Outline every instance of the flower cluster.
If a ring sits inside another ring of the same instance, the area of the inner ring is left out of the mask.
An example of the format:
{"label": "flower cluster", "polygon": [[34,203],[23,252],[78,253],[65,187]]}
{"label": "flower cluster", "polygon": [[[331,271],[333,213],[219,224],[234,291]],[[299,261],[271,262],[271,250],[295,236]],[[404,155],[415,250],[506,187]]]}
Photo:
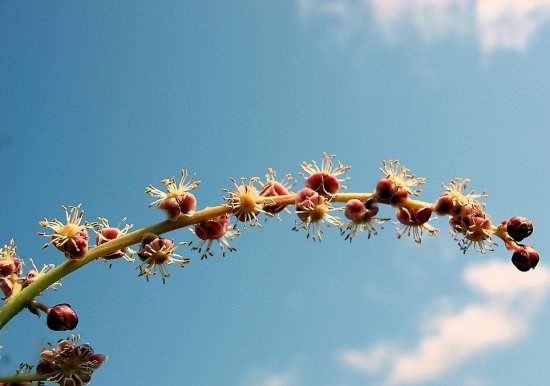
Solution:
{"label": "flower cluster", "polygon": [[434,205],[434,209],[438,215],[448,215],[450,224],[452,228],[451,232],[458,239],[460,248],[464,254],[472,245],[477,252],[485,253],[494,249],[493,235],[494,231],[491,219],[484,209],[485,205],[479,202],[476,198],[486,197],[486,193],[476,194],[472,191],[466,194],[466,187],[470,179],[457,179],[451,181],[445,192],[438,198]]}
{"label": "flower cluster", "polygon": [[79,386],[87,384],[90,382],[93,372],[103,364],[107,358],[104,354],[95,354],[91,346],[87,344],[77,345],[78,337],[73,337],[63,340],[59,340],[56,348],[52,346],[48,349],[43,350],[40,356],[40,360],[36,368],[37,374],[44,376],[45,379],[55,382],[62,386]]}
{"label": "flower cluster", "polygon": [[[211,249],[213,242],[216,241],[220,247],[223,257],[226,253],[226,249],[230,252],[236,251],[236,249],[230,245],[228,240],[232,240],[241,233],[235,229],[229,229],[230,221],[229,215],[224,214],[211,219],[207,220],[197,224],[190,230],[197,236],[198,240],[197,245],[193,245],[191,250],[196,250],[203,255],[201,255],[201,259],[205,259],[209,256],[213,256]],[[189,245],[194,244],[194,241],[190,241]]]}
{"label": "flower cluster", "polygon": [[361,231],[366,231],[369,239],[373,233],[375,235],[379,233],[375,225],[380,225],[381,229],[383,223],[389,219],[381,219],[373,217],[379,212],[379,207],[375,197],[370,197],[364,203],[358,199],[350,199],[346,204],[344,214],[346,218],[350,221],[341,229],[341,233],[345,238],[351,242],[353,238]]}
{"label": "flower cluster", "polygon": [[147,233],[142,238],[140,246],[137,254],[142,262],[138,267],[139,271],[139,276],[145,276],[148,282],[150,276],[153,276],[159,273],[162,279],[163,283],[165,283],[166,278],[170,276],[167,270],[167,266],[174,264],[176,264],[182,267],[189,262],[189,258],[180,255],[175,253],[176,246],[174,244],[174,240],[166,239],[151,233]]}
{"label": "flower cluster", "polygon": [[80,209],[80,205],[75,206],[62,207],[65,212],[66,221],[64,223],[56,219],[50,220],[44,219],[38,223],[44,228],[49,228],[54,231],[50,235],[40,231],[39,235],[51,238],[51,240],[43,246],[45,248],[51,244],[64,253],[67,258],[81,258],[87,253],[89,237],[88,230],[94,228],[91,224],[87,222],[82,223],[83,213]]}
{"label": "flower cluster", "polygon": [[[213,244],[218,246],[222,256],[237,250],[230,243],[247,228],[262,228],[261,219],[277,216],[283,211],[293,207],[296,218],[292,231],[305,231],[306,237],[316,241],[322,241],[324,226],[339,228],[340,234],[350,241],[364,231],[368,238],[377,234],[389,218],[377,218],[381,204],[394,208],[396,222],[402,225],[397,231],[397,237],[409,236],[419,245],[424,235],[435,236],[439,230],[430,224],[433,212],[439,216],[447,216],[451,231],[463,253],[471,249],[481,253],[492,251],[496,245],[494,239],[499,238],[512,253],[512,263],[519,270],[525,272],[537,267],[540,257],[533,245],[521,243],[533,233],[533,224],[525,217],[515,216],[495,226],[480,199],[488,197],[484,192],[479,194],[467,190],[468,179],[456,178],[443,186],[445,190],[434,203],[416,200],[422,191],[417,187],[425,183],[425,179],[417,177],[397,160],[384,161],[381,170],[383,175],[377,182],[373,191],[366,193],[341,193],[350,177],[344,176],[351,168],[335,160],[335,156],[324,153],[321,162],[304,162],[300,165],[304,182],[300,190],[292,192],[294,181],[289,173],[279,181],[274,170],[269,168],[264,180],[258,177],[231,179],[232,189],[222,189],[227,194],[222,205],[197,210],[197,198],[191,193],[200,183],[183,168],[178,182],[175,177],[161,180],[164,190],[148,185],[144,191],[155,200],[149,203],[164,212],[168,220],[134,231],[132,224],[125,224],[125,218],[116,226],[111,226],[106,218],[99,217],[97,223],[84,221],[80,205],[64,207],[65,221],[43,219],[38,224],[51,231],[38,233],[50,240],[43,247],[51,245],[63,253],[67,260],[59,268],[52,271],[53,265],[45,265],[39,270],[30,258],[27,266],[16,254],[16,247],[13,239],[0,249],[0,287],[4,295],[5,304],[16,303],[14,294],[35,289],[23,304],[10,317],[24,308],[38,315],[46,314],[46,326],[55,331],[74,330],[80,318],[67,302],[49,307],[36,299],[55,280],[59,280],[64,269],[70,272],[96,259],[110,262],[123,258],[132,263],[136,254],[140,261],[136,269],[149,281],[150,276],[159,276],[164,284],[169,276],[168,267],[172,265],[183,267],[190,262],[189,258],[176,253],[176,246],[188,244],[203,260],[214,255]],[[76,345],[76,337],[59,341],[58,345],[43,351],[34,375],[23,381],[30,381],[40,377],[64,386],[80,386],[90,382],[93,371],[102,365],[107,357],[95,353],[89,345]],[[195,240],[179,243],[159,235],[186,226],[195,235]],[[89,246],[90,230],[95,230],[95,246]],[[347,223],[341,220],[337,213],[342,211]],[[136,252],[130,247],[138,243]]]}
{"label": "flower cluster", "polygon": [[149,204],[149,206],[156,206],[166,213],[168,220],[175,221],[181,215],[190,215],[195,211],[197,203],[195,196],[189,192],[197,187],[201,181],[195,181],[195,175],[191,176],[190,181],[186,182],[188,175],[188,171],[182,168],[179,184],[174,177],[164,179],[160,182],[167,188],[165,192],[151,185],[147,186],[145,193],[157,199]]}

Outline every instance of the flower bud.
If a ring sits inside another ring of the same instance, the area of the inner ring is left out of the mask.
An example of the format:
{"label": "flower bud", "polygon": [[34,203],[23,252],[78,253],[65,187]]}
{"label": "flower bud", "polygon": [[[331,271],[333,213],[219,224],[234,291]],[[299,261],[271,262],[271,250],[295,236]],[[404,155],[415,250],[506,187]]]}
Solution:
{"label": "flower bud", "polygon": [[375,189],[375,193],[376,197],[380,200],[390,200],[394,194],[398,192],[398,186],[391,179],[386,176],[381,178],[378,182]]}
{"label": "flower bud", "polygon": [[531,245],[522,245],[520,250],[513,253],[511,261],[518,270],[525,272],[535,268],[539,261],[539,255],[537,251],[533,249]]}
{"label": "flower bud", "polygon": [[69,304],[63,303],[65,304],[59,304],[50,308],[47,314],[47,326],[52,330],[57,331],[61,331],[72,330],[76,328],[78,323],[78,317],[75,311],[71,308]]}
{"label": "flower bud", "polygon": [[454,210],[454,205],[453,203],[452,196],[449,192],[445,192],[438,198],[434,205],[434,210],[439,216],[448,215]]}
{"label": "flower bud", "polygon": [[356,199],[351,199],[346,203],[344,215],[350,220],[356,222],[361,221],[367,211],[364,205],[360,200]]}
{"label": "flower bud", "polygon": [[316,172],[307,177],[305,184],[305,186],[315,191],[320,194],[327,194],[332,195],[338,192],[340,188],[340,184],[337,177],[324,171],[319,171],[321,172]]}
{"label": "flower bud", "polygon": [[510,237],[512,237],[517,243],[528,237],[532,234],[533,230],[533,226],[531,221],[524,217],[516,216],[507,221],[507,231]]}

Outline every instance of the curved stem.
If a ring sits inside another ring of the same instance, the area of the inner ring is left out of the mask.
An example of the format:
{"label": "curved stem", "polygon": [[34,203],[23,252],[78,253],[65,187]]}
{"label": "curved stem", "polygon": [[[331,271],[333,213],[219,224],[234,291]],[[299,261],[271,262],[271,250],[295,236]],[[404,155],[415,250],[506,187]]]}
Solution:
{"label": "curved stem", "polygon": [[[13,317],[30,304],[39,295],[46,289],[72,272],[97,259],[110,254],[122,248],[139,243],[145,233],[161,234],[204,221],[232,211],[226,204],[197,211],[191,215],[183,215],[174,221],[165,221],[139,229],[90,249],[86,255],[80,259],[69,259],[46,273],[40,276],[31,284],[9,298],[0,311],[0,330],[4,327]],[[372,197],[373,193],[339,193],[332,197],[331,202],[346,202],[351,199],[358,199],[364,201]],[[289,205],[294,204],[296,194],[283,195],[266,198],[266,205],[272,203],[276,205],[285,204]],[[431,203],[407,199],[399,205],[411,208],[431,207]]]}
{"label": "curved stem", "polygon": [[29,373],[27,374],[23,373],[19,373],[21,374],[16,374],[10,375],[0,376],[0,383],[4,384],[11,383],[19,383],[35,381],[47,381],[47,377],[42,375],[39,375],[35,373]]}

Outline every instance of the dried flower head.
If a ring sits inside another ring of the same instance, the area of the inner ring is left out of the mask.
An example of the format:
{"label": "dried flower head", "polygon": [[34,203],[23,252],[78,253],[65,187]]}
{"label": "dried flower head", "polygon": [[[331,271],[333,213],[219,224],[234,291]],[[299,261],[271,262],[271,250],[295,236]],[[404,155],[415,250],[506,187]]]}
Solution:
{"label": "dried flower head", "polygon": [[143,237],[137,254],[142,262],[137,268],[139,271],[139,276],[145,276],[148,282],[150,276],[154,275],[158,272],[162,278],[162,282],[165,283],[165,279],[170,276],[167,270],[168,265],[176,264],[183,268],[189,262],[189,258],[176,254],[173,240],[163,238],[151,233],[147,233]]}
{"label": "dried flower head", "polygon": [[149,204],[150,207],[155,205],[166,213],[168,220],[175,221],[181,215],[190,215],[196,210],[196,199],[194,195],[188,192],[197,187],[201,181],[195,181],[195,174],[192,175],[189,182],[185,182],[188,176],[188,171],[184,169],[180,172],[181,176],[179,184],[174,177],[160,181],[167,188],[165,192],[151,185],[147,186],[145,193],[152,197],[158,198]]}
{"label": "dried flower head", "polygon": [[322,241],[322,236],[323,232],[321,226],[322,223],[326,223],[328,226],[332,225],[340,228],[342,224],[339,218],[328,213],[339,209],[332,207],[325,197],[309,188],[305,187],[297,193],[295,201],[296,213],[300,221],[296,221],[295,226],[291,229],[298,232],[301,228],[306,230],[306,237],[309,238],[311,234],[314,241]]}
{"label": "dried flower head", "polygon": [[[124,217],[115,228],[111,226],[106,218],[100,217],[97,223],[94,224],[96,235],[96,245],[101,245],[107,242],[115,239],[123,235],[126,235],[133,225],[129,224],[121,225],[127,220]],[[104,261],[116,259],[123,257],[126,260],[130,262],[134,262],[134,258],[131,257],[135,253],[133,250],[126,246],[108,255],[101,257]]]}
{"label": "dried flower head", "polygon": [[55,233],[49,234],[42,232],[38,233],[39,235],[51,238],[51,241],[45,244],[44,249],[51,244],[64,253],[67,258],[81,258],[87,253],[89,236],[87,230],[92,229],[92,225],[87,222],[81,224],[83,213],[80,209],[80,204],[75,206],[69,206],[68,210],[65,206],[61,206],[65,212],[66,221],[63,223],[56,219],[50,221],[46,219],[39,222],[42,227],[52,229]]}
{"label": "dried flower head", "polygon": [[339,160],[335,166],[333,162],[335,155],[322,154],[323,159],[320,167],[313,159],[311,163],[303,162],[301,165],[301,169],[307,174],[300,173],[306,180],[305,187],[309,188],[318,193],[324,196],[331,196],[337,193],[341,189],[345,189],[347,188],[340,183],[349,180],[349,177],[343,178],[337,178],[341,175],[350,170],[351,166],[344,166]]}
{"label": "dried flower head", "polygon": [[202,254],[200,259],[204,259],[214,255],[210,248],[215,240],[220,247],[223,257],[226,253],[226,248],[230,253],[237,250],[228,243],[241,233],[235,229],[229,229],[230,221],[228,214],[224,214],[208,220],[207,220],[195,225],[194,228],[189,230],[197,236],[198,241],[192,241],[188,244],[192,246],[191,250],[196,250]]}
{"label": "dried flower head", "polygon": [[43,350],[40,356],[40,360],[36,368],[37,374],[44,376],[50,381],[55,382],[62,386],[81,386],[89,383],[93,372],[103,364],[107,358],[104,354],[95,354],[91,346],[87,344],[75,345],[78,338],[74,336],[68,339],[58,341],[57,348],[50,344],[51,348]]}

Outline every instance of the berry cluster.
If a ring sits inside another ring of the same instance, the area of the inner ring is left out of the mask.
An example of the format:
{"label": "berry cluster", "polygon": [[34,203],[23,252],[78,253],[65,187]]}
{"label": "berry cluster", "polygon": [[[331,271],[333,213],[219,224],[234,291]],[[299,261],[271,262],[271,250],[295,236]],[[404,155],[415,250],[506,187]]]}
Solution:
{"label": "berry cluster", "polygon": [[[43,219],[39,224],[52,232],[39,234],[49,239],[44,247],[52,245],[66,256],[65,262],[58,266],[46,265],[40,270],[30,261],[32,268],[25,272],[23,260],[16,256],[14,240],[0,249],[0,285],[6,302],[0,313],[0,327],[25,308],[38,315],[45,312],[47,326],[54,331],[72,330],[77,327],[78,317],[69,304],[62,303],[49,308],[35,299],[71,272],[95,260],[101,260],[111,264],[117,260],[135,261],[134,254],[139,258],[138,275],[148,279],[158,275],[164,284],[169,276],[168,267],[172,265],[184,267],[191,259],[176,253],[177,245],[187,245],[204,259],[215,255],[212,245],[217,244],[223,256],[236,250],[230,243],[250,228],[262,228],[263,219],[278,217],[285,210],[296,215],[293,231],[305,231],[306,238],[322,242],[324,226],[338,228],[345,240],[351,241],[364,231],[368,238],[378,234],[390,217],[377,217],[383,204],[394,209],[397,238],[408,236],[420,245],[425,234],[433,237],[440,231],[430,223],[433,214],[447,216],[451,232],[463,253],[471,249],[483,254],[494,250],[496,237],[501,239],[507,249],[513,251],[512,262],[517,269],[524,272],[536,267],[540,257],[532,245],[520,243],[533,233],[533,225],[527,218],[516,216],[495,225],[480,199],[488,197],[485,193],[467,192],[468,179],[455,178],[445,185],[443,193],[432,203],[417,200],[425,180],[413,174],[397,160],[384,161],[380,170],[383,174],[370,193],[343,193],[350,178],[344,176],[351,168],[335,161],[335,156],[323,154],[320,165],[314,161],[301,163],[303,186],[296,192],[291,191],[296,181],[288,174],[278,182],[275,170],[269,168],[265,178],[258,177],[231,179],[232,189],[224,189],[223,205],[197,210],[197,197],[191,192],[201,184],[185,170],[181,170],[179,182],[173,177],[161,180],[164,190],[148,185],[144,192],[155,199],[148,205],[158,207],[166,216],[166,221],[133,231],[124,218],[117,226],[111,226],[105,217],[92,222],[84,221],[80,205],[64,207],[65,221]],[[104,362],[105,356],[94,353],[89,345],[75,345],[75,339],[60,340],[58,346],[43,351],[35,373],[29,380],[43,379],[56,382],[63,386],[79,386],[90,382],[92,372]],[[187,226],[196,239],[179,243],[160,235],[167,232]],[[0,376],[0,385],[18,383],[3,380],[11,378]],[[89,245],[91,231],[95,232],[95,246]]]}

